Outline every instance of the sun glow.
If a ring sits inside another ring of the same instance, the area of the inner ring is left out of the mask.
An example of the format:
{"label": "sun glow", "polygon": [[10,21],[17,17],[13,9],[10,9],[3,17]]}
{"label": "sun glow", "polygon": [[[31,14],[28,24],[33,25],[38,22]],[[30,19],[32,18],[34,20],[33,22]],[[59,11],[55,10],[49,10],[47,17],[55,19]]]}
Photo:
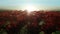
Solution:
{"label": "sun glow", "polygon": [[35,7],[31,5],[27,5],[26,8],[26,10],[31,11],[35,10]]}
{"label": "sun glow", "polygon": [[29,12],[37,10],[37,7],[33,5],[29,4],[28,4],[24,6],[24,10],[27,10]]}

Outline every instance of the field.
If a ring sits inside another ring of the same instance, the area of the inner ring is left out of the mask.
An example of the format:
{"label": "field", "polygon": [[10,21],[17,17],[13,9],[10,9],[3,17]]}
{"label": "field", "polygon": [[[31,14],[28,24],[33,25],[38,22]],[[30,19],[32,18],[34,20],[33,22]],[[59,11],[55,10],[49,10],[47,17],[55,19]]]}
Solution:
{"label": "field", "polygon": [[[60,30],[60,12],[58,11],[34,11],[30,13],[29,13],[26,11],[19,10],[21,11],[13,10],[1,10],[0,13],[0,34],[39,34],[37,33],[42,34],[46,33],[50,34],[52,31],[52,34],[60,34],[60,31],[56,31],[59,30]],[[40,33],[40,31],[41,31],[41,32]]]}

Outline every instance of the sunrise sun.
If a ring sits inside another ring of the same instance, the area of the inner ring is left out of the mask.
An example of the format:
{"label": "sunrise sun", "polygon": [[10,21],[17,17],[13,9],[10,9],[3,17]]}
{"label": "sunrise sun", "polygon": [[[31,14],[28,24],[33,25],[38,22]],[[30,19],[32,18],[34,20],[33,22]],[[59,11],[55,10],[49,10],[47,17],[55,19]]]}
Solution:
{"label": "sunrise sun", "polygon": [[37,10],[36,6],[29,4],[28,4],[24,6],[24,10],[27,10],[29,12]]}

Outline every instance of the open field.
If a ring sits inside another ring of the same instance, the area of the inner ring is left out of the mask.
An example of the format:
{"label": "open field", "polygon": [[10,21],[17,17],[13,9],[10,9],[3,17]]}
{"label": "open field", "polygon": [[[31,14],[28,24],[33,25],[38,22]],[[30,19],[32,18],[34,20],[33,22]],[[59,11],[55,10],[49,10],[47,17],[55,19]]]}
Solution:
{"label": "open field", "polygon": [[13,10],[1,10],[0,13],[0,33],[3,34],[44,34],[42,33],[47,34],[51,34],[49,33],[56,34],[60,34],[60,31],[57,30],[60,30],[60,11],[43,11],[45,10],[39,11],[33,11],[29,13],[25,10],[26,11],[19,10],[21,11]]}

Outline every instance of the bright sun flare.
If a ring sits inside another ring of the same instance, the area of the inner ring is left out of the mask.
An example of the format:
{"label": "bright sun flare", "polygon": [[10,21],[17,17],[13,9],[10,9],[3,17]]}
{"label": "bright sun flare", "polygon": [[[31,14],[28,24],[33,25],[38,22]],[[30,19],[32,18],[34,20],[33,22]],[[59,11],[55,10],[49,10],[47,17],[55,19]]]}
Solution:
{"label": "bright sun flare", "polygon": [[24,10],[27,10],[29,12],[37,10],[37,8],[33,5],[28,4],[28,6],[27,4],[24,8]]}
{"label": "bright sun flare", "polygon": [[27,5],[26,8],[26,10],[31,11],[35,10],[35,7],[31,5]]}

